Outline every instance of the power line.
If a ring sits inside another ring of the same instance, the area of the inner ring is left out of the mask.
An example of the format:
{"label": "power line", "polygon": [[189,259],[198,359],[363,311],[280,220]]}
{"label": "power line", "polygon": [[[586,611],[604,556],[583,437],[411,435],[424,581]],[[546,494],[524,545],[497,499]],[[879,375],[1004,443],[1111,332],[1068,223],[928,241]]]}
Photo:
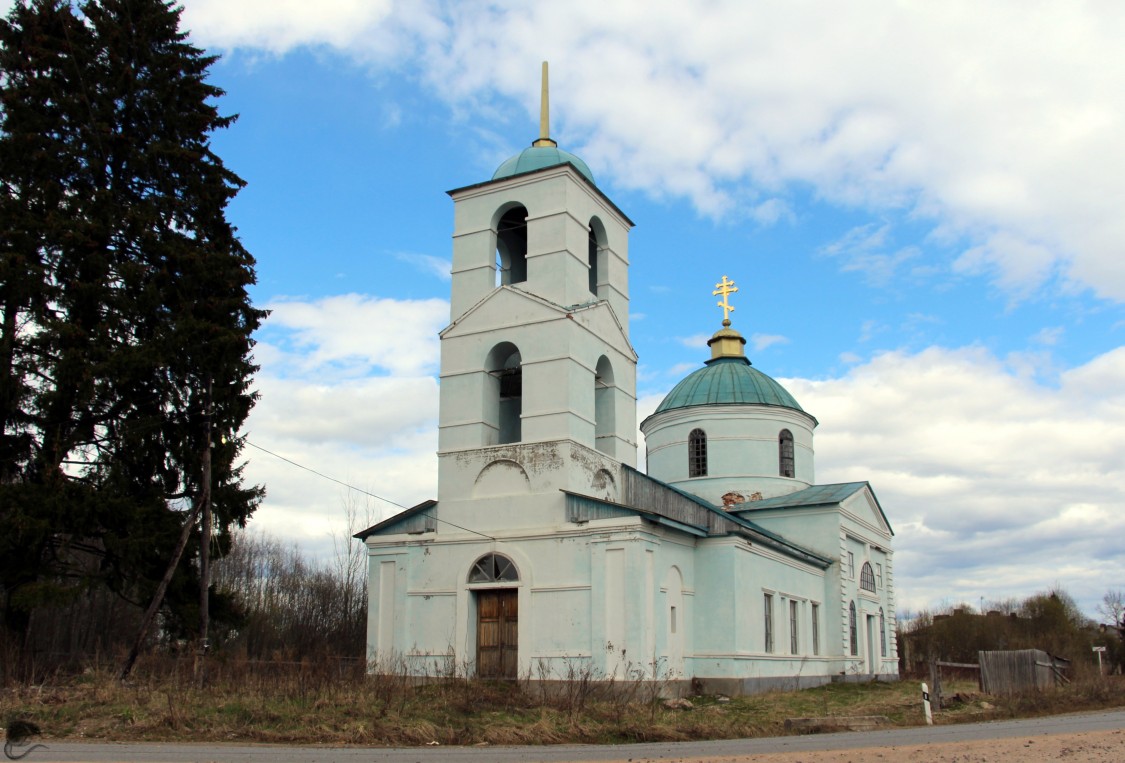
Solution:
{"label": "power line", "polygon": [[[347,488],[405,510],[410,508],[396,502],[333,477],[311,468],[263,447],[243,438],[243,442],[256,449],[327,480],[331,481]],[[467,532],[495,541],[494,537],[459,525],[426,512],[419,512],[424,516]]]}

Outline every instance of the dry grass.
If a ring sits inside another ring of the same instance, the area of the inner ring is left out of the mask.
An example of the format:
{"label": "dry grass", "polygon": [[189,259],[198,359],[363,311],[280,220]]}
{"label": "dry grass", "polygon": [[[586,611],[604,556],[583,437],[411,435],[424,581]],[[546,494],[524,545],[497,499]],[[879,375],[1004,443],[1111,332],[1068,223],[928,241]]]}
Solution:
{"label": "dry grass", "polygon": [[[716,697],[696,697],[693,710],[667,710],[645,690],[612,694],[593,686],[578,692],[539,692],[534,684],[479,681],[456,676],[456,670],[417,686],[400,674],[365,676],[362,665],[345,661],[302,663],[210,660],[205,682],[197,680],[191,659],[150,659],[141,664],[134,680],[124,686],[114,679],[112,670],[92,668],[80,676],[59,676],[45,684],[13,686],[0,693],[0,717],[20,716],[36,722],[49,737],[139,741],[245,741],[343,745],[510,744],[594,743],[744,737],[783,734],[786,717],[885,715],[897,726],[922,723],[918,682],[837,684],[796,692],[767,694],[724,701]],[[1118,678],[1090,680],[1058,690],[1009,699],[980,698],[973,683],[950,683],[945,696],[962,695],[938,716],[939,723],[1031,715],[1125,705],[1125,682]]]}

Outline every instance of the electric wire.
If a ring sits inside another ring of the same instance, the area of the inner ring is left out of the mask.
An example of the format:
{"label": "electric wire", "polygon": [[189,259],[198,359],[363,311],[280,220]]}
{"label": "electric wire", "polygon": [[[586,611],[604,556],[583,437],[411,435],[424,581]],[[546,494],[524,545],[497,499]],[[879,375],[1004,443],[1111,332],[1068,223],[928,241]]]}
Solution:
{"label": "electric wire", "polygon": [[[347,488],[405,510],[410,508],[392,500],[353,485],[299,463],[291,459],[256,444],[246,438],[242,438],[242,442],[256,449],[327,480],[331,481]],[[494,537],[440,518],[424,511],[419,513],[436,521],[488,539],[492,541],[497,541]]]}

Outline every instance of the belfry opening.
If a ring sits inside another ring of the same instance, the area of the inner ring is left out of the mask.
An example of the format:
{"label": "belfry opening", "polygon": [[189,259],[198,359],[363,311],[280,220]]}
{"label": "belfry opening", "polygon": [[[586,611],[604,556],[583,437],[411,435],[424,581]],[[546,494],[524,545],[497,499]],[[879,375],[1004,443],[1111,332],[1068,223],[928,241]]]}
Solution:
{"label": "belfry opening", "polygon": [[497,286],[521,283],[527,281],[527,209],[521,206],[516,206],[506,211],[498,221],[496,233],[497,247],[496,255],[497,277]]}

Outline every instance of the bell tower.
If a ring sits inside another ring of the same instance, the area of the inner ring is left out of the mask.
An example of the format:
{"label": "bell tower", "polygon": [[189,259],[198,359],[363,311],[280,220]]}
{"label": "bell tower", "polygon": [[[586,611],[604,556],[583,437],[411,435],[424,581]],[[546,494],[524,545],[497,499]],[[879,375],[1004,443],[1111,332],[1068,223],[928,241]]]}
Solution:
{"label": "bell tower", "polygon": [[[530,471],[539,470],[548,450],[565,461],[581,450],[614,462],[636,465],[636,355],[628,339],[628,234],[633,224],[597,186],[587,164],[549,138],[547,63],[543,63],[540,135],[529,147],[502,163],[490,180],[450,191],[454,212],[450,325],[441,333],[441,378],[439,435],[439,504],[486,492],[512,490],[588,492],[589,475],[573,474],[569,467],[554,469],[553,475],[537,484]],[[512,485],[485,474],[499,462],[516,476]]]}

